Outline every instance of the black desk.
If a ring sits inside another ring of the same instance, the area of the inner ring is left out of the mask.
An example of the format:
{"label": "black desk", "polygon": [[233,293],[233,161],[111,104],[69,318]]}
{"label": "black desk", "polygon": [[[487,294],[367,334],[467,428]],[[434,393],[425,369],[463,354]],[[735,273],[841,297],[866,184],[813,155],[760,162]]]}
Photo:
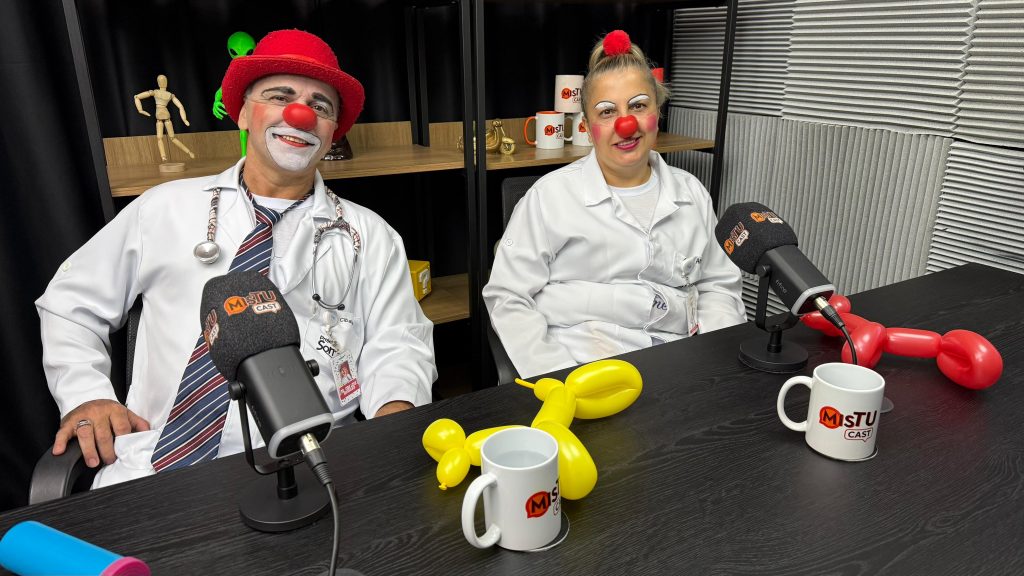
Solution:
{"label": "black desk", "polygon": [[[342,564],[371,576],[387,574],[928,574],[1024,574],[1024,276],[972,265],[853,296],[853,312],[886,325],[947,331],[958,327],[983,333],[1001,352],[1006,366],[1000,382],[980,393],[957,387],[938,372],[934,361],[884,357],[877,367],[897,408],[880,420],[878,457],[856,465],[828,460],[808,450],[800,434],[785,429],[775,414],[776,394],[786,376],[764,375],[738,365],[737,344],[758,331],[750,324],[626,355],[644,374],[645,391],[630,409],[602,421],[575,421],[571,427],[595,457],[601,478],[588,498],[563,505],[573,524],[567,542],[540,555],[475,549],[464,541],[458,520],[463,493],[477,469],[459,487],[443,493],[435,487],[434,464],[419,445],[422,432],[435,418],[452,417],[470,431],[506,423],[529,423],[540,404],[527,389],[509,386],[491,389],[333,432],[326,446],[342,503]],[[209,574],[318,574],[326,571],[332,531],[329,520],[281,536],[252,532],[237,519],[236,492],[256,477],[239,456],[0,515],[0,532],[19,520],[36,519],[122,554],[144,558],[158,575]],[[811,367],[838,358],[839,342],[798,325],[786,335],[809,348]],[[793,416],[805,409],[806,393],[790,406]]]}

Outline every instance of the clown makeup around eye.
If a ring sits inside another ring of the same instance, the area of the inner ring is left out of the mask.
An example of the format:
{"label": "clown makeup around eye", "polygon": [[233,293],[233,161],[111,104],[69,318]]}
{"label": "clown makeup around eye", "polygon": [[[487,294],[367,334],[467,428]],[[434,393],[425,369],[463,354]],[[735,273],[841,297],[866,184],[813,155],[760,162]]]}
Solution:
{"label": "clown makeup around eye", "polygon": [[649,95],[645,94],[639,94],[629,100],[627,104],[630,112],[640,112],[644,111],[648,108],[651,99]]}
{"label": "clown makeup around eye", "polygon": [[598,102],[594,105],[595,115],[595,122],[604,123],[612,122],[621,115],[632,114],[641,114],[647,112],[650,108],[651,97],[647,94],[640,93],[627,100],[624,112],[620,112],[617,105],[613,102],[606,100]]}
{"label": "clown makeup around eye", "polygon": [[[300,95],[293,87],[286,85],[273,86],[249,97],[252,101],[283,107],[300,100]],[[313,92],[304,103],[321,118],[330,121],[336,121],[335,105],[328,95],[317,92]]]}
{"label": "clown makeup around eye", "polygon": [[613,102],[607,101],[600,101],[594,105],[596,115],[595,121],[600,122],[604,122],[615,119],[616,114],[616,106]]}

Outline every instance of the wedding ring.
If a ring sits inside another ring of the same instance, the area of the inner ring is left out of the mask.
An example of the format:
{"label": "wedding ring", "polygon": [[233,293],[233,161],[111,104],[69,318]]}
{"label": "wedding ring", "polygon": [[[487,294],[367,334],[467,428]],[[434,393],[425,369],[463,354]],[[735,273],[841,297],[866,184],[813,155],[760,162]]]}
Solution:
{"label": "wedding ring", "polygon": [[91,426],[94,424],[88,419],[82,419],[77,422],[74,429],[76,431],[81,428],[85,426]]}

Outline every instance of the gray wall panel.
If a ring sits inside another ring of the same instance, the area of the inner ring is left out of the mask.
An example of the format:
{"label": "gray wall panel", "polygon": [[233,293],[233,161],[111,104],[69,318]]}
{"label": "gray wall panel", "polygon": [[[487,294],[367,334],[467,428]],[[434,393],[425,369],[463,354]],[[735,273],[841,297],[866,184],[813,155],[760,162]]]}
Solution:
{"label": "gray wall panel", "polygon": [[[756,201],[769,206],[790,222],[799,236],[802,249],[844,293],[852,293],[921,275],[926,271],[932,224],[935,220],[945,161],[952,141],[942,137],[804,122],[762,116],[731,114],[728,128],[725,173],[719,213],[735,202]],[[700,135],[713,134],[714,114],[704,110],[674,109],[669,126],[674,130],[690,130]],[[711,157],[697,153],[670,154],[669,162],[705,178]],[[750,283],[748,296],[753,303],[754,283]]]}
{"label": "gray wall panel", "polygon": [[980,262],[991,266],[1024,273],[1024,151],[987,146],[957,141],[952,147],[942,183],[942,191],[933,232],[927,265],[928,271],[937,271],[968,262]]}
{"label": "gray wall panel", "polygon": [[[741,0],[734,75],[720,209],[743,200],[761,201],[793,223],[804,250],[844,292],[851,293],[971,261],[1024,272],[1024,0],[796,0],[788,2]],[[671,131],[713,139],[724,10],[718,8],[676,11],[673,97],[669,123]],[[709,181],[712,157],[689,152],[669,155],[669,161]],[[756,285],[750,281],[746,289],[751,303]]]}
{"label": "gray wall panel", "polygon": [[[730,111],[777,116],[781,114],[790,41],[793,25],[793,6],[796,0],[739,0],[730,93]],[[713,110],[717,108],[722,50],[725,31],[725,7],[676,10],[674,14],[674,37],[670,84],[673,104],[690,108]]]}

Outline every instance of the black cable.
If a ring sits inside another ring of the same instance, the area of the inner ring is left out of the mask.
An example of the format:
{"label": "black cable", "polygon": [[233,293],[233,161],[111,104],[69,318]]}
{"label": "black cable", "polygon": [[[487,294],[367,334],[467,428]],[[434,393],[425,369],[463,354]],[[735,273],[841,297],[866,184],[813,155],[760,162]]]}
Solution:
{"label": "black cable", "polygon": [[336,574],[340,535],[340,517],[336,493],[334,489],[333,482],[325,485],[330,498],[333,518],[333,541],[330,564],[328,575],[333,576]]}
{"label": "black cable", "polygon": [[852,364],[856,365],[858,364],[856,348],[855,347],[851,336],[845,326],[846,325],[842,325],[838,327],[842,332],[845,337],[850,349],[851,354]]}
{"label": "black cable", "polygon": [[330,500],[333,519],[333,541],[329,572],[328,575],[333,576],[336,572],[340,538],[340,518],[339,507],[335,490],[327,467],[326,462],[322,462],[313,467],[313,472],[327,490]]}
{"label": "black cable", "polygon": [[840,315],[823,297],[819,297],[815,300],[815,304],[824,318],[843,333],[850,348],[852,362],[855,366],[858,364],[856,348],[850,334],[846,328],[845,324]]}
{"label": "black cable", "polygon": [[321,482],[328,492],[333,518],[333,541],[329,572],[327,576],[335,576],[337,567],[337,562],[340,540],[340,518],[339,507],[336,494],[323,451],[312,434],[306,434],[299,440],[303,455],[317,479]]}

